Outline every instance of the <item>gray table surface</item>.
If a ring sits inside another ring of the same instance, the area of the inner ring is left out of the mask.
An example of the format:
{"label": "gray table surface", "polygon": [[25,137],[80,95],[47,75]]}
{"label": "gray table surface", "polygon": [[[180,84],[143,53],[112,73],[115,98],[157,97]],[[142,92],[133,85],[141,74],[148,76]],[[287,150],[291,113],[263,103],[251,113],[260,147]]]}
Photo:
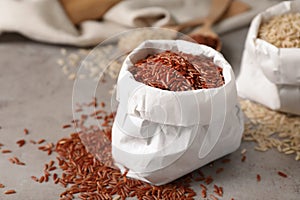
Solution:
{"label": "gray table surface", "polygon": [[[38,151],[36,146],[28,144],[21,148],[17,148],[16,141],[25,137],[22,130],[26,127],[30,130],[30,134],[26,136],[26,140],[44,138],[48,141],[55,142],[59,139],[69,135],[70,129],[62,131],[61,126],[72,119],[72,92],[73,82],[67,79],[56,62],[60,55],[61,46],[37,43],[17,35],[11,34],[5,34],[0,37],[0,142],[7,145],[1,149],[12,149],[12,154],[0,154],[0,183],[6,184],[6,188],[0,190],[0,199],[48,200],[57,199],[63,188],[50,182],[42,184],[36,183],[29,178],[33,175],[41,176],[44,163],[49,161],[49,157],[44,152]],[[205,174],[213,174],[215,184],[223,186],[224,190],[224,199],[256,199],[293,200],[300,199],[300,163],[294,160],[294,156],[288,156],[271,149],[264,153],[253,150],[255,143],[243,142],[239,150],[229,155],[231,162],[226,164],[216,161],[213,168],[206,166],[202,168]],[[222,35],[223,45],[223,53],[225,57],[232,65],[236,73],[238,72],[247,29],[243,29]],[[6,159],[12,156],[16,156],[26,163],[26,166],[13,165]],[[242,164],[240,151],[243,147],[247,149],[247,161]],[[277,175],[277,170],[288,172],[289,177],[285,179]],[[3,192],[7,189],[15,189],[18,193],[11,195],[4,195]],[[218,167],[224,167],[225,171],[219,174],[214,173]],[[256,180],[256,174],[260,174],[262,179],[258,184]],[[200,192],[199,183],[194,183],[194,189]],[[69,51],[75,51],[76,48],[67,47]],[[50,158],[55,159],[55,153]]]}

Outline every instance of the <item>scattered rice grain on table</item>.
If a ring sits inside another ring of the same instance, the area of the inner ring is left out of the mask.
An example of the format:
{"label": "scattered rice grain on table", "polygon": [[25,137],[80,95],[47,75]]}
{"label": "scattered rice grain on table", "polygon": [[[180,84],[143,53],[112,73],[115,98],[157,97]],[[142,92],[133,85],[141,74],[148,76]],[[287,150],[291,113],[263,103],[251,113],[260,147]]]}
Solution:
{"label": "scattered rice grain on table", "polygon": [[[49,181],[63,186],[65,190],[60,197],[61,199],[73,199],[76,197],[83,199],[122,199],[135,196],[139,199],[151,199],[155,198],[174,199],[194,199],[196,193],[190,186],[190,181],[201,181],[199,195],[216,199],[223,196],[223,187],[214,185],[214,192],[207,191],[207,186],[214,182],[213,177],[209,175],[205,175],[199,170],[193,173],[187,175],[174,182],[161,186],[153,186],[147,183],[141,181],[128,178],[117,169],[113,167],[110,150],[110,140],[111,128],[114,118],[114,113],[108,113],[104,110],[102,111],[96,111],[88,115],[82,116],[82,123],[78,120],[72,120],[81,131],[70,135],[70,137],[60,139],[56,144],[49,143],[37,149],[45,151],[49,154],[53,151],[58,154],[57,161],[51,160],[44,165],[43,173],[40,177],[34,176],[29,177],[34,181],[40,183],[44,183]],[[297,149],[297,154],[299,151],[299,128],[300,122],[298,117],[272,111],[260,105],[242,99],[241,106],[245,113],[249,118],[249,122],[247,122],[244,140],[249,141],[256,141],[259,145],[263,144],[266,149],[274,147],[266,145],[271,141],[273,137],[284,145],[289,145],[289,149]],[[102,116],[101,120],[107,123],[109,126],[104,127],[92,126],[84,127],[84,121],[91,117],[96,118]],[[94,106],[101,105],[100,110],[104,107],[103,103],[98,104],[94,102],[85,106]],[[225,165],[231,160],[228,158],[225,158],[219,161]],[[289,176],[281,171],[277,171],[278,175],[284,178]],[[257,182],[261,180],[261,176],[257,174]],[[246,151],[244,148],[240,154],[245,155]],[[220,173],[224,168],[220,168],[216,170]],[[56,171],[59,167],[62,173]],[[286,134],[283,136],[278,136],[282,133]],[[16,156],[12,161],[16,162]],[[258,149],[263,147],[258,146]],[[43,139],[39,140],[44,142]]]}
{"label": "scattered rice grain on table", "polygon": [[244,141],[255,141],[258,145],[254,148],[259,151],[266,151],[271,148],[276,148],[280,152],[287,154],[292,154],[295,156],[295,160],[300,160],[300,116],[290,115],[283,113],[277,112],[269,109],[259,104],[252,102],[248,100],[240,100],[241,107],[245,114],[249,120],[245,125],[245,130],[243,138]]}
{"label": "scattered rice grain on table", "polygon": [[29,131],[26,127],[23,131],[25,135],[28,135],[29,133]]}
{"label": "scattered rice grain on table", "polygon": [[6,149],[1,151],[3,155],[4,154],[7,154],[13,152],[10,150]]}
{"label": "scattered rice grain on table", "polygon": [[27,142],[23,139],[19,140],[15,143],[18,144],[19,147],[21,147],[25,145],[26,143]]}
{"label": "scattered rice grain on table", "polygon": [[[60,66],[63,73],[69,80],[82,79],[92,78],[95,81],[99,81],[99,75],[108,76],[113,79],[116,79],[120,70],[122,62],[124,59],[124,55],[120,55],[121,56],[114,59],[111,58],[115,55],[118,55],[115,45],[102,45],[104,46],[99,46],[93,49],[94,50],[88,49],[79,49],[70,53],[66,49],[62,48],[61,51],[61,58],[57,60],[57,64]],[[82,66],[81,73],[77,74],[80,66]]]}
{"label": "scattered rice grain on table", "polygon": [[[111,129],[114,117],[114,113],[108,113],[103,111],[87,115],[93,117],[103,116],[102,120],[108,124],[108,127],[89,126],[87,127],[84,125],[88,118],[84,117],[76,124],[81,131],[71,134],[71,137],[64,138],[58,141],[55,148],[57,155],[58,165],[64,172],[60,175],[55,175],[54,184],[60,184],[67,189],[60,195],[61,199],[72,199],[76,197],[83,199],[122,199],[135,196],[139,199],[152,199],[155,197],[159,199],[176,199],[180,198],[187,199],[192,199],[196,194],[190,187],[191,175],[187,175],[179,180],[163,186],[153,186],[147,183],[141,181],[128,178],[113,166],[111,154],[111,143],[110,139]],[[48,172],[52,174],[51,168],[46,167]],[[51,160],[47,167],[51,164],[55,167]],[[39,180],[41,183],[45,180]]]}
{"label": "scattered rice grain on table", "polygon": [[4,191],[5,196],[6,195],[15,194],[17,192],[15,190],[11,189],[9,190]]}
{"label": "scattered rice grain on table", "polygon": [[[213,181],[212,176],[204,174],[201,170],[197,170],[171,183],[160,186],[154,186],[139,180],[132,179],[126,177],[126,173],[121,173],[113,164],[111,152],[111,127],[114,119],[115,113],[110,113],[105,111],[103,102],[94,104],[102,107],[89,114],[83,114],[80,120],[71,120],[75,122],[74,126],[79,128],[79,132],[73,133],[68,137],[58,140],[53,150],[53,145],[48,146],[57,154],[57,162],[51,159],[50,161],[44,164],[43,175],[38,177],[34,175],[30,177],[33,181],[41,184],[49,181],[55,184],[58,184],[65,188],[65,191],[61,193],[60,200],[80,199],[124,199],[127,197],[135,197],[138,199],[164,199],[168,200],[183,199],[190,200],[195,199],[197,189],[192,188],[190,184],[193,181],[200,182],[199,192],[203,192],[198,195],[218,199],[213,193],[221,197],[223,196],[223,187],[219,186],[215,187],[215,191],[209,191],[208,188]],[[102,115],[101,121],[108,124],[108,126],[104,126],[86,125],[90,118],[96,118]],[[82,110],[85,106],[89,107],[90,103],[83,105]],[[222,159],[228,163],[229,159]]]}

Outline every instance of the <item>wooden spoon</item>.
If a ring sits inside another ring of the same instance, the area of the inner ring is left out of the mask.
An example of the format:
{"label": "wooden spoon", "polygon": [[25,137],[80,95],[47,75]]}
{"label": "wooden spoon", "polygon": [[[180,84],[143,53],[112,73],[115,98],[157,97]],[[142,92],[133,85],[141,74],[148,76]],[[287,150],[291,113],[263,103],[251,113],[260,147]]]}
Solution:
{"label": "wooden spoon", "polygon": [[197,19],[192,19],[186,22],[184,22],[179,24],[173,25],[167,25],[162,27],[165,28],[171,29],[175,31],[179,31],[178,32],[183,30],[187,28],[190,28],[201,25],[205,22],[205,18],[195,18]]}
{"label": "wooden spoon", "polygon": [[[250,8],[251,7],[247,4],[241,1],[237,0],[232,0],[232,1],[229,5],[229,6],[225,12],[221,17],[223,19],[229,18],[234,16],[245,12],[249,10]],[[166,28],[171,29],[175,31],[181,31],[187,28],[192,28],[196,26],[203,25],[203,24],[208,16],[204,16],[206,17],[195,18],[185,22],[179,23],[181,24],[169,25],[163,26],[163,28]],[[218,19],[219,22],[222,19]]]}
{"label": "wooden spoon", "polygon": [[198,43],[207,45],[219,51],[221,50],[221,46],[222,46],[219,36],[211,29],[212,25],[219,20],[228,8],[232,1],[233,0],[212,0],[209,13],[207,17],[206,16],[205,21],[202,27],[193,32],[189,34],[190,37]]}

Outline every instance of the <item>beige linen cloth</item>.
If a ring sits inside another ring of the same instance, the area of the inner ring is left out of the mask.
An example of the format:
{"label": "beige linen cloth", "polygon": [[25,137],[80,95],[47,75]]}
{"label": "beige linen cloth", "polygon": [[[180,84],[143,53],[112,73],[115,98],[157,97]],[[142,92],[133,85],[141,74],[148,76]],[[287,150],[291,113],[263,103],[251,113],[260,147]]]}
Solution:
{"label": "beige linen cloth", "polygon": [[[138,27],[153,26],[159,27],[174,22],[180,23],[194,18],[206,16],[211,0],[125,0],[116,5],[107,12],[102,21],[84,21],[76,28],[65,13],[62,6],[58,0],[0,0],[0,37],[2,32],[17,32],[25,36],[34,40],[57,44],[65,44],[79,46],[84,46],[95,45],[117,33]],[[213,28],[219,33],[223,33],[242,26],[248,25],[253,17],[259,12],[278,2],[278,0],[242,0],[252,7],[250,11],[224,20]]]}

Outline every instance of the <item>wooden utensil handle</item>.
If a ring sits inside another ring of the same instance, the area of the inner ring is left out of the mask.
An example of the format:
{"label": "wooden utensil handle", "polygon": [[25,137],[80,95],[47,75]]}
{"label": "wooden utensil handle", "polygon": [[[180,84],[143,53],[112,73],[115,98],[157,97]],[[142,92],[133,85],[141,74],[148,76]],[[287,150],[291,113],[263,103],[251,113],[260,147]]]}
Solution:
{"label": "wooden utensil handle", "polygon": [[223,15],[230,5],[232,1],[233,0],[211,0],[211,7],[210,5],[209,16],[208,14],[207,19],[210,23],[208,24],[213,24],[217,22]]}
{"label": "wooden utensil handle", "polygon": [[[232,17],[233,16],[243,13],[251,9],[251,7],[247,4],[241,1],[237,0],[233,0],[229,6],[229,7],[225,12],[221,18],[220,20]],[[197,26],[202,25],[205,21],[207,17],[202,17],[193,19],[190,20],[179,24],[173,25],[167,25],[163,27],[166,28],[172,29],[176,31],[180,31],[186,28],[194,27]]]}

